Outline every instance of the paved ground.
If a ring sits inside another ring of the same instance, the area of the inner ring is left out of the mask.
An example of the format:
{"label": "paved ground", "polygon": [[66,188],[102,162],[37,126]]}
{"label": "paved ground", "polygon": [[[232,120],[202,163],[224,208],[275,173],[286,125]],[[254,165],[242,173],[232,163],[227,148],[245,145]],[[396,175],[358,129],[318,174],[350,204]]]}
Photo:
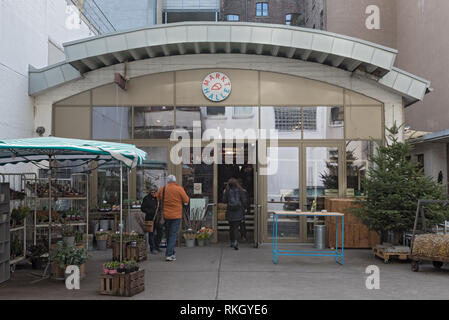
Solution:
{"label": "paved ground", "polygon": [[[411,272],[409,263],[396,262],[386,265],[380,260],[374,257],[369,250],[345,250],[345,266],[337,265],[332,258],[322,257],[280,257],[278,265],[271,263],[271,244],[265,244],[262,248],[256,249],[249,245],[241,245],[241,250],[235,251],[227,246],[221,245],[191,248],[177,248],[177,262],[165,262],[163,255],[150,255],[149,260],[141,264],[146,270],[146,290],[131,299],[193,299],[316,299],[449,299],[449,269],[447,264],[440,270],[436,270],[430,265],[423,265],[419,273]],[[75,292],[65,289],[64,283],[51,280],[44,280],[34,284],[29,283],[36,278],[30,274],[31,269],[17,270],[10,281],[0,285],[0,299],[118,299],[113,297],[98,295],[99,277],[103,263],[112,256],[111,250],[103,252],[93,251],[87,266],[87,277],[81,281],[81,290]],[[365,286],[366,277],[365,268],[374,264],[380,268],[380,290],[367,290]]]}

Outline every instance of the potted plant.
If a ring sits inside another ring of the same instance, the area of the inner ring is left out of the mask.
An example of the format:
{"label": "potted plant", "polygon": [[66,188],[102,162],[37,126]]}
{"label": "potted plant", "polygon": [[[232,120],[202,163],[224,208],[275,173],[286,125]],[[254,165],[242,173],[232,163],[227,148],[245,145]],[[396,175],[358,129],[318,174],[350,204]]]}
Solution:
{"label": "potted plant", "polygon": [[[208,245],[211,238],[214,232],[213,229],[206,227],[202,227],[199,231],[196,238],[197,238],[197,241],[202,240],[203,243],[204,241],[204,245]],[[198,245],[201,246],[202,244],[201,245],[198,241]]]}
{"label": "potted plant", "polygon": [[109,234],[108,232],[97,232],[95,235],[96,240],[97,244],[97,249],[103,251],[107,249],[107,241]]}
{"label": "potted plant", "polygon": [[76,232],[71,225],[63,225],[62,232],[64,246],[71,247],[75,246],[75,242]]}
{"label": "potted plant", "polygon": [[48,251],[44,245],[34,245],[36,246],[31,246],[29,249],[29,257],[32,264],[32,268],[36,270],[38,270],[43,269],[48,261]]}
{"label": "potted plant", "polygon": [[85,248],[69,247],[64,246],[59,244],[57,249],[52,257],[53,265],[53,276],[57,278],[62,278],[60,274],[65,274],[65,270],[67,266],[74,265],[80,267],[80,275],[84,275],[84,265],[88,258],[87,250]]}
{"label": "potted plant", "polygon": [[194,247],[195,245],[195,240],[196,236],[195,232],[192,229],[188,229],[183,232],[183,237],[185,241],[186,247]]}
{"label": "potted plant", "polygon": [[11,218],[12,226],[14,227],[20,225],[22,225],[24,220],[30,214],[30,210],[29,208],[24,206],[20,206],[20,207],[13,209],[11,213]]}

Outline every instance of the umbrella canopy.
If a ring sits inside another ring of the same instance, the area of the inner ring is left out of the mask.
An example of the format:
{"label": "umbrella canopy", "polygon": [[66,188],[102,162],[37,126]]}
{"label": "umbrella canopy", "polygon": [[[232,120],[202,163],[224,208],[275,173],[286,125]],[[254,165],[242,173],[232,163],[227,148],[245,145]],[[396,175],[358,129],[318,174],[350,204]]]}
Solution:
{"label": "umbrella canopy", "polygon": [[12,164],[53,160],[61,161],[72,160],[117,160],[125,164],[127,167],[132,168],[142,164],[146,157],[146,152],[143,151],[130,144],[96,141],[50,137],[0,140],[0,166],[8,164]]}

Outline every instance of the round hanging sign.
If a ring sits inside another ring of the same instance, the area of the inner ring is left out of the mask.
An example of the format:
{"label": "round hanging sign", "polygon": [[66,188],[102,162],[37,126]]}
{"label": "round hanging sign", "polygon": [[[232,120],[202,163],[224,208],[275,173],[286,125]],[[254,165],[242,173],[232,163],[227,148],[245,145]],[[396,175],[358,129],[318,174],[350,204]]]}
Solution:
{"label": "round hanging sign", "polygon": [[228,98],[231,92],[232,88],[231,81],[228,76],[223,73],[219,72],[215,72],[207,75],[204,79],[202,85],[202,89],[203,93],[208,100],[215,102],[220,102]]}

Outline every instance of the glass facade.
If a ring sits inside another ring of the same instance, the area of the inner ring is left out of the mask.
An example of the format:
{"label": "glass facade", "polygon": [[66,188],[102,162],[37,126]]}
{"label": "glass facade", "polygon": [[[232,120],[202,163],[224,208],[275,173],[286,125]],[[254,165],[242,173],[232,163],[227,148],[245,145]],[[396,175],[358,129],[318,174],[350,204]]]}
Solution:
{"label": "glass facade", "polygon": [[[324,210],[326,197],[353,197],[364,196],[363,181],[371,166],[369,159],[383,139],[382,105],[370,101],[371,105],[341,105],[346,100],[342,99],[328,104],[312,103],[323,98],[315,94],[304,103],[300,103],[302,98],[289,91],[279,95],[280,103],[273,101],[262,103],[282,89],[286,82],[274,83],[283,79],[278,76],[259,76],[260,81],[266,81],[278,89],[268,95],[266,91],[259,90],[259,107],[256,99],[247,97],[257,96],[257,92],[239,93],[239,86],[233,82],[233,93],[224,104],[193,103],[205,99],[200,89],[192,93],[191,80],[184,75],[172,78],[182,84],[173,94],[173,101],[154,105],[142,95],[134,103],[131,96],[124,100],[126,105],[110,106],[98,94],[93,101],[99,105],[84,106],[88,125],[84,138],[131,143],[146,151],[150,155],[143,165],[128,172],[124,167],[124,199],[142,200],[151,188],[158,188],[166,183],[166,177],[173,173],[193,199],[206,199],[208,225],[217,227],[215,215],[220,204],[220,189],[229,178],[235,175],[241,178],[245,168],[250,168],[256,173],[245,188],[250,189],[254,180],[251,207],[248,211],[253,210],[255,205],[262,205],[261,215],[265,240],[271,237],[273,212],[303,210]],[[203,159],[192,159],[192,154],[188,152],[189,163],[177,164],[170,160],[170,152],[176,143],[169,140],[173,129],[183,129],[192,137],[195,130],[201,134],[203,148],[218,138],[222,140],[212,152],[219,152],[215,158],[222,160],[216,164],[205,163]],[[118,163],[101,163],[99,169],[94,171],[94,183],[91,197],[99,204],[118,205],[120,198],[119,167]],[[280,235],[282,239],[310,240],[313,235],[313,221],[307,218],[295,219],[285,218],[280,225]],[[63,128],[66,136],[76,137],[80,130],[67,129],[63,122],[71,123],[70,112],[59,112],[55,135]],[[270,136],[257,136],[258,129],[277,130],[278,147],[271,143]],[[164,95],[170,95],[170,84],[166,84]],[[56,111],[69,109],[65,105],[57,106]],[[260,169],[268,169],[269,175],[260,174]],[[243,145],[235,143],[241,139],[245,140]],[[225,138],[232,140],[232,144],[226,143]],[[226,164],[227,158],[231,159],[232,164]],[[254,80],[258,76],[246,75]],[[276,173],[269,173],[276,166]],[[342,90],[341,97],[348,93]],[[268,166],[263,160],[268,157]],[[199,84],[204,76],[201,72]],[[71,112],[77,106],[70,106]],[[258,167],[251,163],[258,163]]]}

